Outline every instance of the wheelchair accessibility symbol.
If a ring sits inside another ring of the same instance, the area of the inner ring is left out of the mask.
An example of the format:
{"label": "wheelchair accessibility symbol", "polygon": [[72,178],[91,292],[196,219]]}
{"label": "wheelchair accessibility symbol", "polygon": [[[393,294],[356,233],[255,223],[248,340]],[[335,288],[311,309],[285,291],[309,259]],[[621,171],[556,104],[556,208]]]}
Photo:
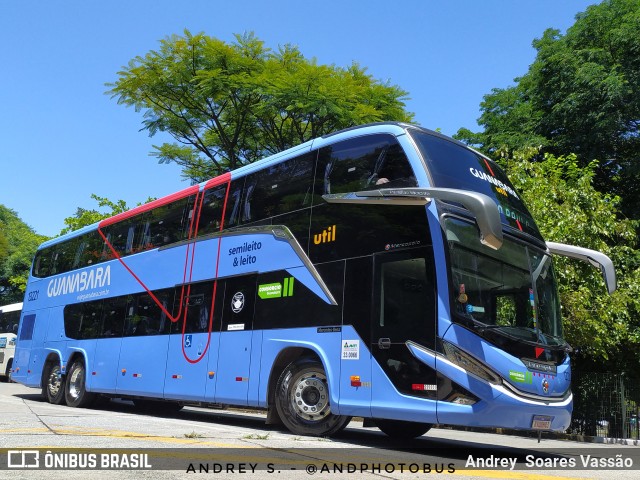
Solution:
{"label": "wheelchair accessibility symbol", "polygon": [[192,344],[192,336],[191,334],[187,334],[184,338],[184,347],[186,348],[190,348]]}

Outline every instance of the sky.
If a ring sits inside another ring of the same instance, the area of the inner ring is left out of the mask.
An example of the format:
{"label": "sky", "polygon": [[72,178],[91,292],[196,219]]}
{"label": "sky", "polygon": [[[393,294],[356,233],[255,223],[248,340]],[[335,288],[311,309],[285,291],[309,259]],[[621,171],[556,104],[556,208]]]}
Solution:
{"label": "sky", "polygon": [[115,201],[124,199],[131,208],[151,197],[161,197],[188,187],[177,165],[160,164],[150,155],[153,146],[172,140],[167,136],[150,137],[141,129],[142,113],[119,104],[105,92],[129,60],[158,48],[160,39],[189,30],[232,42],[236,33],[252,32],[271,49],[288,43],[297,45],[306,58],[316,58],[319,63],[347,67],[354,61],[367,68],[374,78],[394,84],[409,92],[408,110],[414,113],[416,123],[452,136],[462,126],[476,131],[480,102],[492,89],[513,86],[515,78],[524,74],[536,56],[531,42],[550,27],[564,32],[574,23],[576,15],[598,0],[407,0],[400,2],[373,0],[326,0],[315,2],[300,0],[100,0],[0,0],[0,203],[11,209],[38,234],[54,237],[64,228],[64,218],[73,216],[78,208],[97,209],[91,193]]}

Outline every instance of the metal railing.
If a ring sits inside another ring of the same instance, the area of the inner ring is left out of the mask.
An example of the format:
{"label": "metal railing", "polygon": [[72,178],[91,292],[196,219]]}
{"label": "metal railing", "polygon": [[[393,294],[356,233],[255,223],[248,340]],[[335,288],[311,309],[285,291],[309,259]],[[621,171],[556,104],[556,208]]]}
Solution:
{"label": "metal railing", "polygon": [[573,375],[572,388],[574,395],[574,407],[572,421],[567,433],[625,439],[640,439],[640,384],[623,373],[594,373],[580,372]]}

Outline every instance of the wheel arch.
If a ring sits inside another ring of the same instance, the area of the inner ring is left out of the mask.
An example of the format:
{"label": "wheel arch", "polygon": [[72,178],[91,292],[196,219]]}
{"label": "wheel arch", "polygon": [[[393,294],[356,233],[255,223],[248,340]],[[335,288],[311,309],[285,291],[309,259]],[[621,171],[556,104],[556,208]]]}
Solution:
{"label": "wheel arch", "polygon": [[40,387],[44,389],[46,382],[46,377],[48,376],[48,372],[51,366],[55,364],[60,364],[61,368],[64,375],[64,364],[62,360],[62,353],[58,350],[49,349],[46,357],[43,363],[43,367],[41,373]]}
{"label": "wheel arch", "polygon": [[87,359],[86,355],[83,351],[79,350],[77,350],[72,352],[67,362],[67,366],[70,367],[74,363],[79,360],[79,359],[85,363],[85,370],[87,367]]}
{"label": "wheel arch", "polygon": [[[88,361],[88,357],[86,353],[83,349],[73,349],[68,361],[68,366],[64,389],[65,399],[68,406],[82,408],[90,406],[95,398],[95,394],[90,391],[87,384],[87,380],[91,378],[87,367]],[[85,372],[81,376],[74,374],[76,365]]]}
{"label": "wheel arch", "polygon": [[87,391],[92,391],[92,381],[93,377],[90,373],[89,364],[89,354],[85,349],[81,348],[73,348],[67,362],[67,367],[70,368],[74,362],[80,359],[84,362],[85,370],[86,373],[85,384]]}
{"label": "wheel arch", "polygon": [[309,347],[295,346],[285,348],[278,353],[272,365],[268,381],[267,394],[267,405],[268,409],[267,424],[281,424],[282,422],[275,407],[275,397],[278,380],[285,368],[293,362],[305,358],[321,362],[326,372],[326,364],[323,360],[322,356],[315,350]]}

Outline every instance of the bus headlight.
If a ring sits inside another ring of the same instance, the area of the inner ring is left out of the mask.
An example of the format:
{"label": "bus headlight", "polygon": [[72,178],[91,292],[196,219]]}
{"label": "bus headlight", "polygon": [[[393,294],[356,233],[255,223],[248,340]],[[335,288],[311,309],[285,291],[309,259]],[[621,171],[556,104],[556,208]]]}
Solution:
{"label": "bus headlight", "polygon": [[471,356],[449,342],[443,340],[443,344],[445,356],[451,362],[470,373],[490,383],[498,385],[502,383],[500,376],[495,373],[487,367]]}

